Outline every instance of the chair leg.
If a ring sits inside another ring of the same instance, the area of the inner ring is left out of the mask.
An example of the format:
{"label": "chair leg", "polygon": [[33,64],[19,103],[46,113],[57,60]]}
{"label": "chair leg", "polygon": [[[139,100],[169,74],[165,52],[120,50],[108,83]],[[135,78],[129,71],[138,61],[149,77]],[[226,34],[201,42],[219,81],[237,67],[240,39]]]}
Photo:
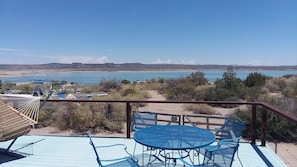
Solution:
{"label": "chair leg", "polygon": [[243,167],[243,165],[239,157],[239,151],[237,151],[237,157],[242,167]]}
{"label": "chair leg", "polygon": [[7,153],[9,150],[15,142],[17,139],[16,137],[10,144],[7,148],[6,151]]}

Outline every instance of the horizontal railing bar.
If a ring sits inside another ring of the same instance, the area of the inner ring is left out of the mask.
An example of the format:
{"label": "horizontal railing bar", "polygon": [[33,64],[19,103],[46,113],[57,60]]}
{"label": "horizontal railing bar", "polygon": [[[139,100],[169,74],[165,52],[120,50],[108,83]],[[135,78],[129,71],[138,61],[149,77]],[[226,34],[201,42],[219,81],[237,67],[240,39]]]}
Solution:
{"label": "horizontal railing bar", "polygon": [[[225,101],[163,101],[139,100],[98,100],[76,99],[77,100],[71,99],[51,99],[46,101],[50,102],[104,102],[109,103],[107,102],[118,103],[127,103],[125,102],[133,103],[178,103],[195,104],[231,104],[246,105],[250,105],[254,104],[259,105],[263,104],[260,102],[243,102]],[[45,101],[46,100],[41,99],[41,101]]]}
{"label": "horizontal railing bar", "polygon": [[270,105],[266,103],[261,103],[262,106],[268,109],[273,111],[274,112],[279,114],[291,120],[296,122],[297,124],[297,116],[287,112],[285,112]]}

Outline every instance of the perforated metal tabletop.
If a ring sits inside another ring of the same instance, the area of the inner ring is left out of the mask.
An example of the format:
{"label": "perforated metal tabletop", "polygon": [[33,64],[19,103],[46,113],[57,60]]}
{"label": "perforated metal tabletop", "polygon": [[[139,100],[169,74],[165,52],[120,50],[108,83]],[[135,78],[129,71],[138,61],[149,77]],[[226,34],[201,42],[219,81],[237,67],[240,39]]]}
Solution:
{"label": "perforated metal tabletop", "polygon": [[215,141],[215,135],[210,131],[206,129],[199,128],[191,126],[171,125],[157,125],[137,131],[134,135],[134,140],[138,143],[150,147],[158,149],[171,150],[182,150],[193,149],[203,147],[209,145]]}

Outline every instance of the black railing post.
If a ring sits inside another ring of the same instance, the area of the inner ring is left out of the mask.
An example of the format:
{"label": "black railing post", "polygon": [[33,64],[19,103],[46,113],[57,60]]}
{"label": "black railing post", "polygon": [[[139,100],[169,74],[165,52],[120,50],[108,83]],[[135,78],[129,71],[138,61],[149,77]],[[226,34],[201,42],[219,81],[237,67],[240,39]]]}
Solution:
{"label": "black railing post", "polygon": [[130,138],[131,128],[131,107],[130,102],[126,102],[126,120],[127,120],[126,124],[127,128],[126,126],[127,132],[126,137],[129,138]]}
{"label": "black railing post", "polygon": [[256,144],[256,106],[257,108],[256,104],[253,104],[252,107],[252,111],[251,126],[252,126],[251,129],[252,127],[251,142],[252,144]]}
{"label": "black railing post", "polygon": [[261,116],[262,114],[261,121],[261,146],[266,146],[266,139],[267,123],[267,109],[262,106],[262,112]]}

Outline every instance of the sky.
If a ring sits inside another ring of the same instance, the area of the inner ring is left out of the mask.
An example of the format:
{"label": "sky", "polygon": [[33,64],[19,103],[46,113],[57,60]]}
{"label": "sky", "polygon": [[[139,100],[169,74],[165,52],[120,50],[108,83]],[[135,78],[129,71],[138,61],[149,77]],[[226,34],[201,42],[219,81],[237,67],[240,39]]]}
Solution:
{"label": "sky", "polygon": [[118,63],[171,64],[199,64],[204,65],[209,64],[232,65],[263,65],[267,66],[282,65],[297,65],[297,0],[291,0],[0,0],[0,64],[34,64],[57,63]]}

